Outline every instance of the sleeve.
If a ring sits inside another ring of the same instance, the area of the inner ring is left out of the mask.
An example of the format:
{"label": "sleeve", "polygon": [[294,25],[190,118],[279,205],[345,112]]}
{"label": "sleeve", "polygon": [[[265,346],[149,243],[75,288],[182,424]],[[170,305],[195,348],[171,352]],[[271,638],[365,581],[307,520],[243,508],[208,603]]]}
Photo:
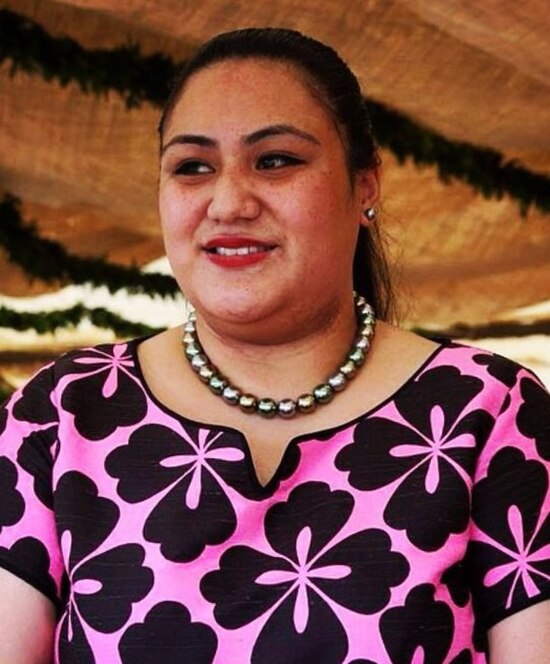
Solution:
{"label": "sleeve", "polygon": [[472,586],[473,599],[476,616],[486,630],[506,617],[550,597],[550,395],[534,375],[526,369],[521,368],[498,413],[492,431],[479,455],[472,493],[472,524],[467,560]]}
{"label": "sleeve", "polygon": [[63,575],[63,562],[56,532],[53,505],[52,479],[53,463],[57,447],[58,418],[53,396],[53,372],[51,366],[42,370],[0,408],[0,566],[19,577],[46,595],[59,609],[61,583]]}

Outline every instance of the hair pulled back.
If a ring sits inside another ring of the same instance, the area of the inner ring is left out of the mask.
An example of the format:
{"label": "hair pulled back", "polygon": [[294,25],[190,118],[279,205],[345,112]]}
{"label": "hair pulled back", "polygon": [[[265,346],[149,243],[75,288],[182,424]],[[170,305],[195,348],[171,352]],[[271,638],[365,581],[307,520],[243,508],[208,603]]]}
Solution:
{"label": "hair pulled back", "polygon": [[[238,59],[264,59],[291,64],[304,77],[307,84],[331,114],[342,139],[345,150],[350,179],[360,170],[373,168],[380,163],[371,127],[370,117],[356,77],[333,48],[295,30],[279,28],[246,28],[217,35],[203,45],[183,67],[175,78],[159,123],[159,132],[161,139],[172,112],[184,90],[187,81],[197,72],[215,63]],[[368,299],[381,319],[391,318],[393,311],[393,296],[386,257],[379,228],[375,222],[367,227],[361,226],[354,257],[353,270],[354,289]]]}

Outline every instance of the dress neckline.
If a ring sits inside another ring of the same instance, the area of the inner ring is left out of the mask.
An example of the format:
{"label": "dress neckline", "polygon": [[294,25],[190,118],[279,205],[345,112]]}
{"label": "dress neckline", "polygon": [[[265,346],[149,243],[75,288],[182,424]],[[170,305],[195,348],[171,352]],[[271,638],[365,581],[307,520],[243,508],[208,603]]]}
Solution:
{"label": "dress neckline", "polygon": [[308,432],[290,438],[278,465],[268,482],[264,484],[259,480],[246,435],[238,428],[214,422],[206,422],[185,415],[172,409],[161,401],[153,392],[145,379],[138,353],[139,344],[150,336],[133,339],[127,343],[136,373],[143,389],[149,399],[165,414],[183,425],[188,424],[200,428],[227,433],[239,439],[246,457],[250,478],[259,494],[265,497],[272,495],[278,486],[281,480],[288,476],[288,467],[293,465],[292,458],[295,454],[295,447],[301,443],[318,441],[322,443],[340,432],[357,424],[367,418],[372,416],[390,403],[418,377],[439,355],[444,350],[453,347],[457,348],[462,346],[451,340],[443,338],[435,340],[438,345],[433,350],[410,375],[406,380],[389,395],[378,403],[353,418],[326,428]]}

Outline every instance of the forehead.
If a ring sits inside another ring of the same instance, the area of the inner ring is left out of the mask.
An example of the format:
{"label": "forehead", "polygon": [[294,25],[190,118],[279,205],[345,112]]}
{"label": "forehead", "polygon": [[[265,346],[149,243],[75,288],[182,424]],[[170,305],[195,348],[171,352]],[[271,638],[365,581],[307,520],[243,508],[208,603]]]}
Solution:
{"label": "forehead", "polygon": [[229,60],[213,64],[193,74],[185,85],[173,109],[167,129],[167,136],[173,130],[177,131],[201,125],[206,131],[209,127],[219,129],[223,127],[253,125],[252,130],[259,124],[267,124],[289,122],[307,124],[310,129],[326,130],[334,124],[327,108],[311,85],[307,83],[305,75],[291,64],[264,59],[249,58]]}

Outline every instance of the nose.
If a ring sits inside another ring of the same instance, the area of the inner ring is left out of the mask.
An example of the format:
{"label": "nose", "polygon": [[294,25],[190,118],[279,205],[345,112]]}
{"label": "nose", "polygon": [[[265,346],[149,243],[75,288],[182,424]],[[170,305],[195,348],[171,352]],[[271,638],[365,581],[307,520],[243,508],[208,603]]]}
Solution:
{"label": "nose", "polygon": [[219,222],[231,222],[239,220],[252,220],[258,217],[260,210],[260,203],[250,184],[240,172],[221,172],[215,182],[210,203],[207,210],[208,217]]}

